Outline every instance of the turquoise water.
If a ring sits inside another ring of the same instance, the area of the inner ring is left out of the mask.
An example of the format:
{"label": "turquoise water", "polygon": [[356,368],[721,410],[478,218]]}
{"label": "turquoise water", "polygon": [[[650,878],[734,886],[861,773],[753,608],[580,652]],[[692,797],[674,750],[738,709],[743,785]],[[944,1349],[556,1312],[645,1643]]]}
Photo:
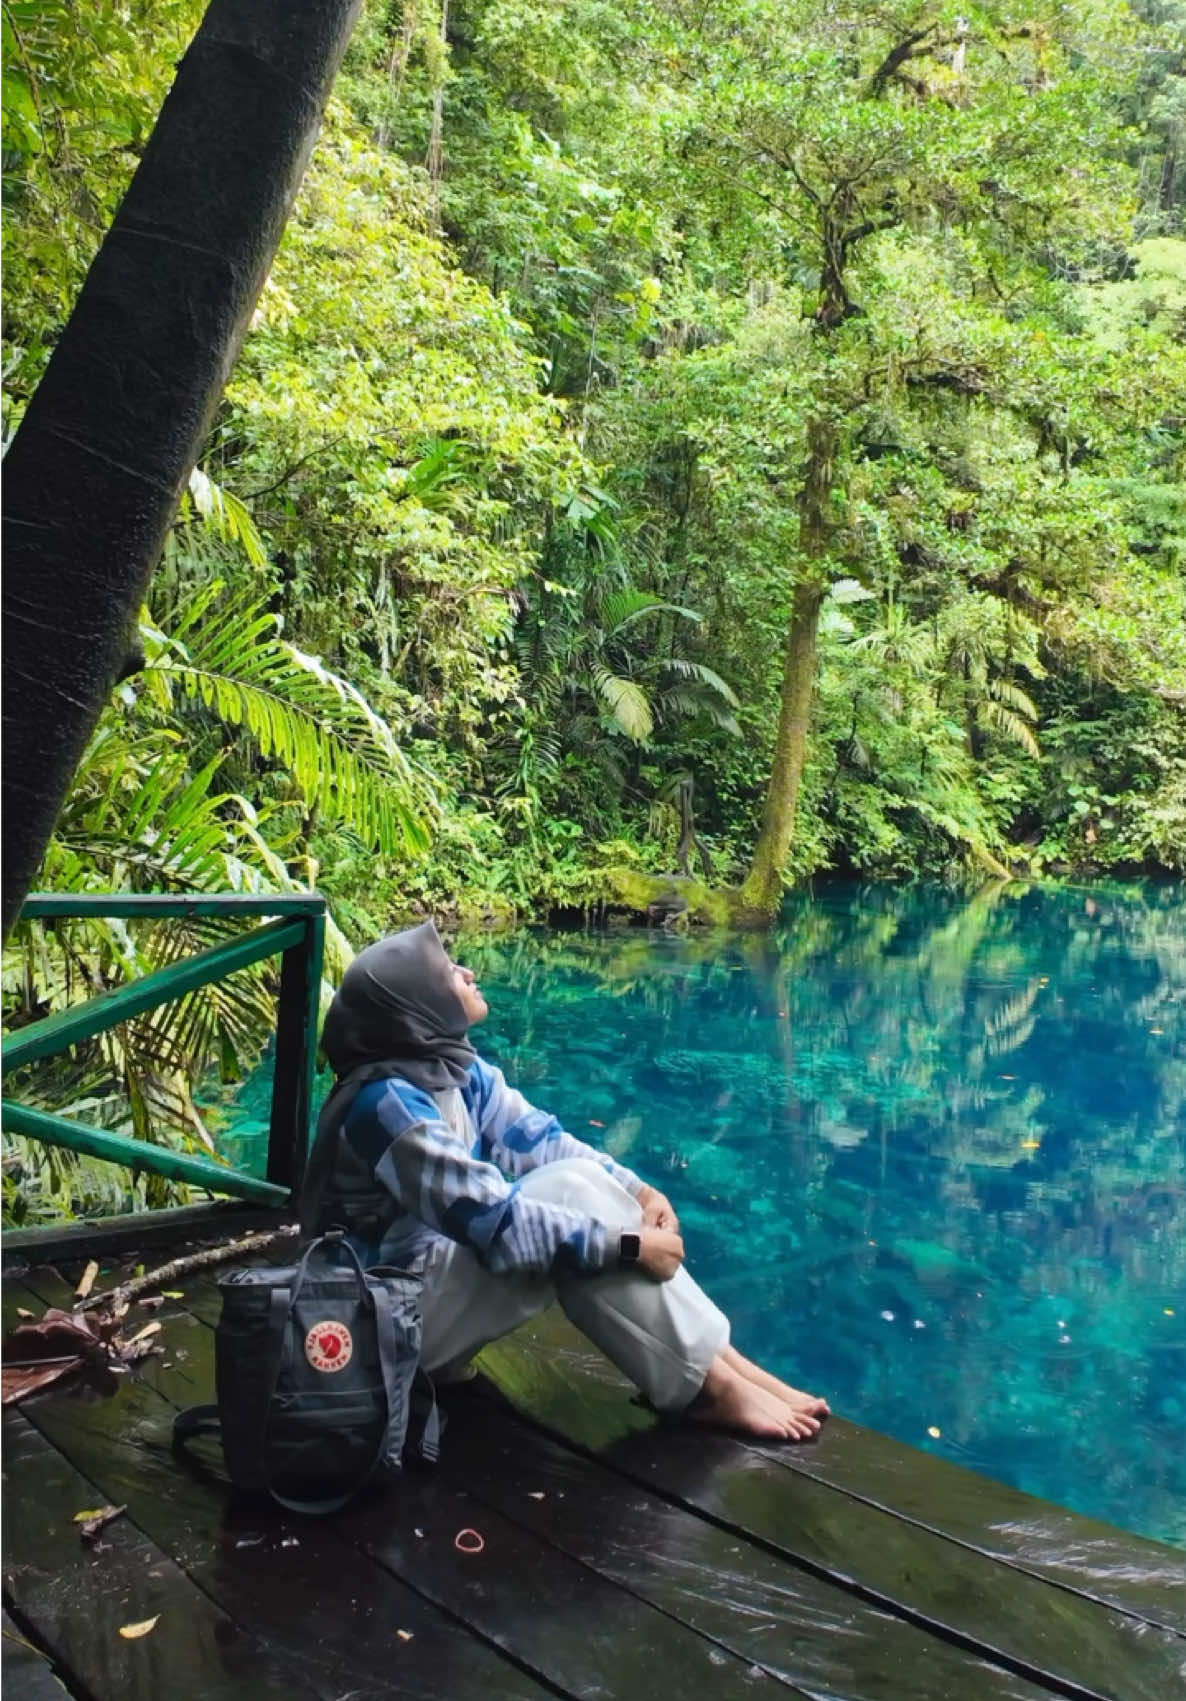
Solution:
{"label": "turquoise water", "polygon": [[1048,1499],[1149,1535],[1186,1544],[1186,888],[1168,885],[990,891],[970,899],[940,889],[837,886],[792,899],[774,936],[533,933],[465,941],[457,953],[475,968],[493,1009],[480,1043],[526,1094],[667,1192],[682,1217],[692,1271],[730,1315],[739,1348],[830,1399],[842,1414]]}

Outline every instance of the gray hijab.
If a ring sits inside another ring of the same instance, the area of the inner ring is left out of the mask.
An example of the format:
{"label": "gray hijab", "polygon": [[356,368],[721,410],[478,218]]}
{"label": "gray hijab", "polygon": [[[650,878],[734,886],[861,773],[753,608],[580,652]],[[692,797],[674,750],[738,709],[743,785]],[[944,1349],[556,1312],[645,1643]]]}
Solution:
{"label": "gray hijab", "polygon": [[315,1211],[332,1167],[338,1132],[358,1091],[373,1081],[398,1076],[432,1094],[462,1085],[477,1054],[467,1038],[468,1020],[453,983],[452,967],[433,921],[379,940],[359,953],[348,968],[326,1016],[321,1043],[337,1079],[321,1111],[303,1190],[302,1227]]}

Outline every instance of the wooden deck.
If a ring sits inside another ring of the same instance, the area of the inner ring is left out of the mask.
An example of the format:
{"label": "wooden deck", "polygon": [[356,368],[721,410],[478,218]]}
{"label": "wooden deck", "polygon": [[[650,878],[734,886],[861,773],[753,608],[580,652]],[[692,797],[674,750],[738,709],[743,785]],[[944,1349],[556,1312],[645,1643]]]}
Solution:
{"label": "wooden deck", "polygon": [[[1034,1701],[1050,1696],[1116,1701],[1171,1701],[1186,1694],[1186,1554],[1078,1517],[835,1418],[813,1447],[772,1449],[658,1424],[556,1313],[484,1355],[485,1376],[451,1395],[442,1467],[432,1476],[410,1476],[326,1521],[243,1506],[174,1460],[168,1442],[174,1409],[212,1396],[215,1283],[195,1280],[159,1316],[164,1349],[104,1399],[80,1389],[51,1389],[5,1412],[4,1684],[6,1701],[247,1701],[381,1701],[539,1701],[546,1695],[616,1701],[718,1701],[787,1694],[829,1701]],[[64,1301],[71,1271],[42,1268],[5,1282],[5,1313]],[[74,1513],[109,1503],[128,1507],[93,1551],[82,1544]],[[463,1527],[482,1533],[484,1551],[466,1556],[453,1545]],[[153,1631],[124,1641],[119,1627],[160,1615]]]}

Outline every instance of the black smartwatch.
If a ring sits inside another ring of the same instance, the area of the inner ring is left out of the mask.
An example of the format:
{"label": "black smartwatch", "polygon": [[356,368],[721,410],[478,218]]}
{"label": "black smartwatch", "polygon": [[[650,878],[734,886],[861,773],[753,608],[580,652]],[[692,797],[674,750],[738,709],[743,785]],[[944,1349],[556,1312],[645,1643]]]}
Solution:
{"label": "black smartwatch", "polygon": [[636,1264],[641,1258],[641,1237],[639,1233],[627,1231],[620,1234],[618,1250],[619,1254],[619,1262],[624,1265]]}

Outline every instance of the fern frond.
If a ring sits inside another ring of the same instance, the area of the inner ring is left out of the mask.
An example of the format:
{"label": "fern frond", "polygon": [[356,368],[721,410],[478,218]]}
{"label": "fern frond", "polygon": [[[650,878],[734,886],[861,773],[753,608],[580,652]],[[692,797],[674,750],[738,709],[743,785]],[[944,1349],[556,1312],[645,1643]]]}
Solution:
{"label": "fern frond", "polygon": [[[225,540],[240,544],[250,563],[257,567],[267,563],[266,549],[252,517],[244,503],[196,466],[191,472],[188,484],[188,503],[192,503],[193,510]],[[183,499],[182,520],[187,501]]]}
{"label": "fern frond", "polygon": [[206,587],[144,672],[162,675],[226,724],[247,730],[264,757],[286,768],[304,799],[327,817],[347,824],[386,854],[422,852],[427,847],[434,802],[428,777],[409,762],[386,724],[356,688],[313,657],[278,638],[276,619],[253,602],[218,601],[222,586]]}

